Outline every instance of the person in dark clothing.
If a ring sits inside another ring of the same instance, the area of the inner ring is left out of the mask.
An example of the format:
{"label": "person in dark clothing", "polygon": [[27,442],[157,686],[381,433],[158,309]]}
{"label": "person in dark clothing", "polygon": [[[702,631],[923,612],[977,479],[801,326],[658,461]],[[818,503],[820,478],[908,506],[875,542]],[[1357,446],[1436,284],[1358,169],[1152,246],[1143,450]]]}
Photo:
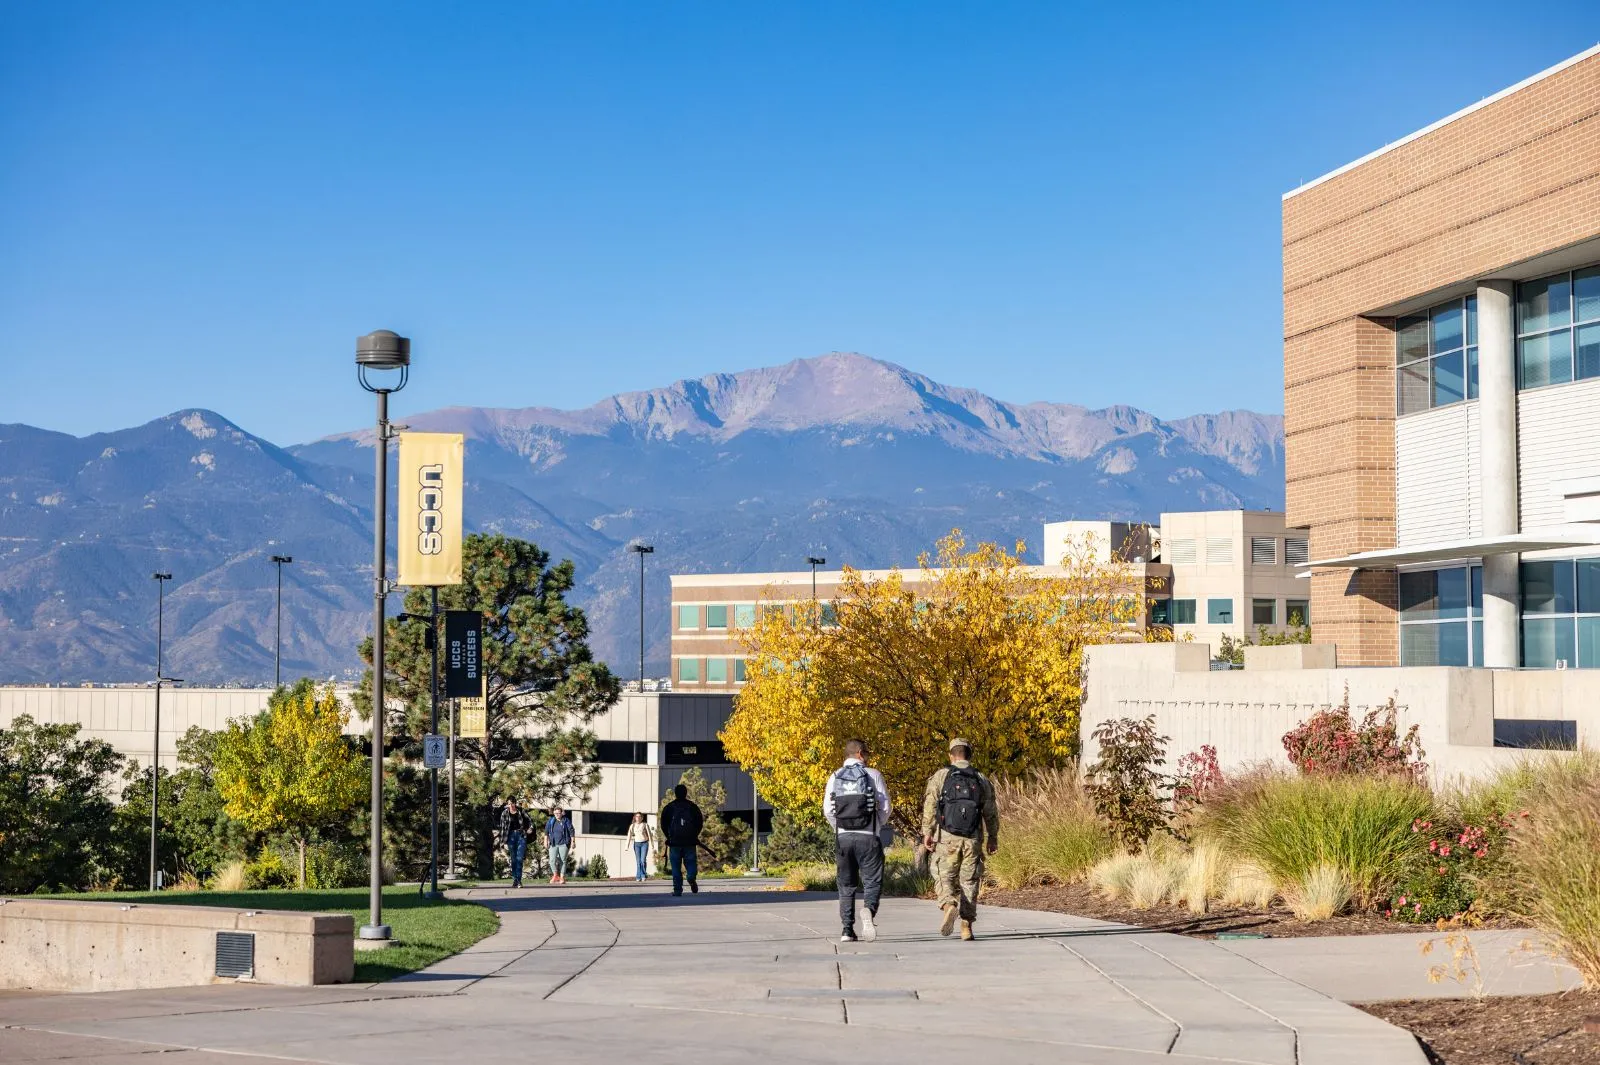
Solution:
{"label": "person in dark clothing", "polygon": [[499,833],[501,844],[505,847],[511,867],[512,886],[519,889],[522,885],[523,869],[528,836],[531,831],[531,822],[526,812],[520,809],[515,799],[509,799],[503,808],[500,818]]}
{"label": "person in dark clothing", "polygon": [[691,893],[698,893],[697,877],[699,837],[704,825],[703,813],[698,806],[687,798],[688,788],[680,783],[674,790],[675,798],[664,806],[660,816],[660,823],[668,850],[668,858],[673,880],[673,896],[681,896],[686,872]]}
{"label": "person in dark clothing", "polygon": [[564,815],[562,808],[556,807],[544,828],[552,871],[551,884],[564,884],[575,836],[571,819]]}
{"label": "person in dark clothing", "polygon": [[877,938],[876,920],[881,896],[884,867],[883,835],[890,823],[891,804],[882,772],[867,766],[868,750],[864,740],[852,739],[845,743],[843,766],[829,777],[824,793],[823,809],[826,822],[835,830],[837,842],[837,883],[842,927],[841,942],[855,942],[855,898],[860,893],[863,901],[863,936],[869,942]]}

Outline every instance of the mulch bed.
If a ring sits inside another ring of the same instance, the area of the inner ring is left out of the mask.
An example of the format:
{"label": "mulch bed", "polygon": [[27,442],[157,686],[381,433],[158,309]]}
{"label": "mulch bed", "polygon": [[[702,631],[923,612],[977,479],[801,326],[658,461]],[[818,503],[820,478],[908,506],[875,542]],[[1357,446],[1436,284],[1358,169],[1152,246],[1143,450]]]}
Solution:
{"label": "mulch bed", "polygon": [[[991,905],[1065,913],[1200,938],[1214,938],[1220,933],[1260,934],[1276,938],[1384,934],[1431,931],[1431,926],[1392,921],[1374,913],[1353,913],[1314,923],[1302,922],[1286,909],[1263,911],[1248,909],[1218,909],[1204,915],[1191,914],[1186,908],[1164,905],[1141,911],[1103,898],[1087,882],[1006,890],[985,888],[981,902]],[[1490,922],[1482,927],[1507,927]]]}
{"label": "mulch bed", "polygon": [[1600,1018],[1600,992],[1573,992],[1549,995],[1471,999],[1420,1000],[1362,1005],[1364,1011],[1415,1033],[1434,1065],[1593,1065],[1600,1060],[1600,1035],[1584,1032],[1585,1017]]}

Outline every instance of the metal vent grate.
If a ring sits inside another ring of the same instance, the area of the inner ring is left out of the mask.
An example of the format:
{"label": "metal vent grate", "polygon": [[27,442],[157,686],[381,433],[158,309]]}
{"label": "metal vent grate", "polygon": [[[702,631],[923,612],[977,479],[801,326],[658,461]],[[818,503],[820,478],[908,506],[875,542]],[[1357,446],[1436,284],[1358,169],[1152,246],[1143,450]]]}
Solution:
{"label": "metal vent grate", "polygon": [[253,933],[228,932],[218,931],[216,939],[215,975],[219,977],[242,978],[253,978],[255,938]]}
{"label": "metal vent grate", "polygon": [[1277,564],[1277,557],[1276,538],[1270,537],[1251,537],[1251,561],[1253,565],[1268,566]]}

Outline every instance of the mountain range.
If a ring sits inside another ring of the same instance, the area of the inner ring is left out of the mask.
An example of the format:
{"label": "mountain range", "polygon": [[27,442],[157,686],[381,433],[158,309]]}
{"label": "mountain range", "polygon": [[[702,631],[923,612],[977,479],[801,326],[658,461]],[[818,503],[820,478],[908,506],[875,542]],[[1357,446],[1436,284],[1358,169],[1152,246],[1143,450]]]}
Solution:
{"label": "mountain range", "polygon": [[[646,573],[647,666],[654,676],[667,670],[669,573],[801,569],[808,553],[865,568],[908,564],[953,526],[976,538],[1037,542],[1041,522],[1071,518],[1154,519],[1161,510],[1281,508],[1284,482],[1282,416],[1235,410],[1165,421],[1134,407],[1005,402],[860,355],[836,353],[775,367],[711,376],[614,396],[585,409],[445,408],[405,418],[410,428],[466,434],[466,527],[528,538],[577,565],[579,602],[590,611],[596,653],[628,677],[636,672],[638,561],[625,547],[640,538],[656,545]],[[275,552],[295,557],[284,573],[284,675],[350,678],[360,670],[354,647],[370,627],[371,428],[284,448],[247,433],[214,411],[186,410],[136,427],[78,437],[22,425],[0,425],[0,683],[112,682],[152,675],[158,599],[151,572],[172,572],[163,610],[165,671],[194,683],[270,683],[273,670]]]}

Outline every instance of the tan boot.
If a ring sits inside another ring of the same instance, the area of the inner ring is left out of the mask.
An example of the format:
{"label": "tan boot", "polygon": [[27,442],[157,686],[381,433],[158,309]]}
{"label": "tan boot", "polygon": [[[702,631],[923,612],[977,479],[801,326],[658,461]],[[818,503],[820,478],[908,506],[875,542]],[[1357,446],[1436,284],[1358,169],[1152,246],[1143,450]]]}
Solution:
{"label": "tan boot", "polygon": [[964,941],[971,941],[975,939],[975,935],[972,926],[972,922],[968,920],[962,920],[960,923],[960,938]]}
{"label": "tan boot", "polygon": [[958,917],[959,907],[955,904],[949,904],[943,907],[943,918],[940,928],[940,935],[947,937],[951,935],[955,928]]}

